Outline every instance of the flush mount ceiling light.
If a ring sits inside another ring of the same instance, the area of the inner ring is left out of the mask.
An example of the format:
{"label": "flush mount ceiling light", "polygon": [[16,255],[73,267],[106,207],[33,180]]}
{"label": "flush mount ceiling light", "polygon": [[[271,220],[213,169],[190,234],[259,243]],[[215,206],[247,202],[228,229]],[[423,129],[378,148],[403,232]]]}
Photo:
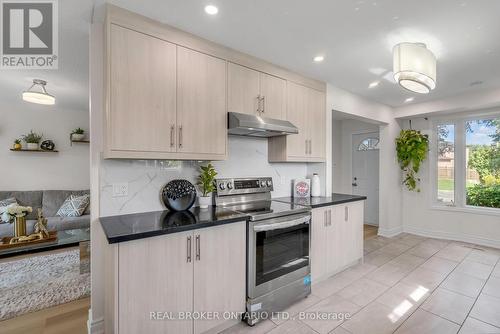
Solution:
{"label": "flush mount ceiling light", "polygon": [[393,71],[395,81],[405,88],[413,92],[423,94],[427,94],[436,87],[436,58],[432,52],[428,49],[425,44],[419,43],[405,43],[396,44],[393,49]]}
{"label": "flush mount ceiling light", "polygon": [[212,5],[208,5],[206,6],[205,7],[205,12],[210,15],[214,15],[218,13],[218,8],[216,6]]}
{"label": "flush mount ceiling light", "polygon": [[324,56],[320,55],[316,56],[313,58],[314,63],[315,62],[322,62],[324,60]]}
{"label": "flush mount ceiling light", "polygon": [[28,102],[47,105],[55,105],[55,97],[47,93],[45,86],[46,86],[47,82],[43,80],[37,79],[33,79],[33,83],[28,90],[23,92],[22,97],[23,95],[23,100]]}

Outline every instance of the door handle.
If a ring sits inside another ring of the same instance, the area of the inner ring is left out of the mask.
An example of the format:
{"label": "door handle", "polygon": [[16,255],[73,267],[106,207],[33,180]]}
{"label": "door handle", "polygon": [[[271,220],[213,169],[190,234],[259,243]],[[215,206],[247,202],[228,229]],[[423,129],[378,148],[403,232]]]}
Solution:
{"label": "door handle", "polygon": [[345,221],[348,221],[349,219],[349,207],[347,206],[345,206]]}
{"label": "door handle", "polygon": [[174,138],[175,126],[173,125],[171,125],[170,134],[170,146],[173,147],[174,147],[175,142],[174,144],[175,136]]}
{"label": "door handle", "polygon": [[190,263],[191,261],[191,236],[188,236],[187,239],[187,262]]}
{"label": "door handle", "polygon": [[182,136],[182,125],[180,125],[179,128],[179,148],[182,148],[182,141],[183,137]]}
{"label": "door handle", "polygon": [[331,209],[328,210],[329,214],[329,220],[328,218],[329,222],[329,226],[332,226],[332,216]]}
{"label": "door handle", "polygon": [[324,212],[324,225],[325,227],[328,226],[327,211],[326,209]]}
{"label": "door handle", "polygon": [[196,238],[196,260],[200,260],[200,235],[197,235]]}

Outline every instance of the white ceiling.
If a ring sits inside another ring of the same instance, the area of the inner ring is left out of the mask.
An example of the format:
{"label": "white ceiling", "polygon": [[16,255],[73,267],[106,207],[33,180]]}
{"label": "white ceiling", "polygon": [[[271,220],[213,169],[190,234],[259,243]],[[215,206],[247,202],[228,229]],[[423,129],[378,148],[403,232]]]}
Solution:
{"label": "white ceiling", "polygon": [[[415,103],[447,97],[466,92],[500,87],[500,18],[500,0],[318,0],[312,1],[294,0],[113,0],[110,2],[214,41],[327,82],[370,99],[393,106],[401,106],[409,96],[415,96]],[[403,41],[426,43],[438,58],[437,89],[427,95],[413,94],[394,84],[392,77],[392,46]],[[217,5],[220,12],[215,16],[208,16],[202,8],[209,3]],[[312,57],[321,53],[326,57],[323,63],[312,63]],[[382,81],[378,87],[368,90],[369,83],[378,80]],[[474,81],[483,83],[470,86]]]}

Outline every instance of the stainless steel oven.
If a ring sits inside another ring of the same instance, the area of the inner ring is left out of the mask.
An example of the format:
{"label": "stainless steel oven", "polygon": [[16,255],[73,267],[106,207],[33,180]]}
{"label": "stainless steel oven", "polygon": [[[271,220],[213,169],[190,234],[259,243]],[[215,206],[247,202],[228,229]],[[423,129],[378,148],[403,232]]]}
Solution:
{"label": "stainless steel oven", "polygon": [[308,207],[270,200],[273,187],[272,178],[247,178],[243,179],[216,179],[217,192],[215,198],[215,204],[219,206],[226,206],[232,210],[250,215],[247,232],[247,323],[253,325],[263,318],[268,317],[274,312],[281,311],[295,302],[309,295],[311,291],[309,251],[311,211]]}

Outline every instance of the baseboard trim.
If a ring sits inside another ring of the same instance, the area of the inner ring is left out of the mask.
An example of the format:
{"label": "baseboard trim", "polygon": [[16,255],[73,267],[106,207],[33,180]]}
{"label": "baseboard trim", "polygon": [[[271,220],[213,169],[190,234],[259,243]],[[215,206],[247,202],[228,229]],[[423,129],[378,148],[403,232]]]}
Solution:
{"label": "baseboard trim", "polygon": [[93,319],[91,309],[89,309],[89,316],[87,322],[87,324],[88,334],[104,334],[104,319],[105,318],[101,317],[97,319]]}
{"label": "baseboard trim", "polygon": [[401,226],[399,226],[394,228],[388,229],[384,229],[386,228],[379,227],[378,231],[378,235],[380,236],[387,237],[389,238],[394,237],[402,233],[403,233],[403,227]]}
{"label": "baseboard trim", "polygon": [[444,231],[436,231],[421,229],[409,226],[404,226],[404,232],[405,232],[422,236],[427,237],[458,241],[470,243],[488,247],[500,248],[500,240],[489,239],[487,238],[470,235],[466,235],[457,233],[453,233]]}

